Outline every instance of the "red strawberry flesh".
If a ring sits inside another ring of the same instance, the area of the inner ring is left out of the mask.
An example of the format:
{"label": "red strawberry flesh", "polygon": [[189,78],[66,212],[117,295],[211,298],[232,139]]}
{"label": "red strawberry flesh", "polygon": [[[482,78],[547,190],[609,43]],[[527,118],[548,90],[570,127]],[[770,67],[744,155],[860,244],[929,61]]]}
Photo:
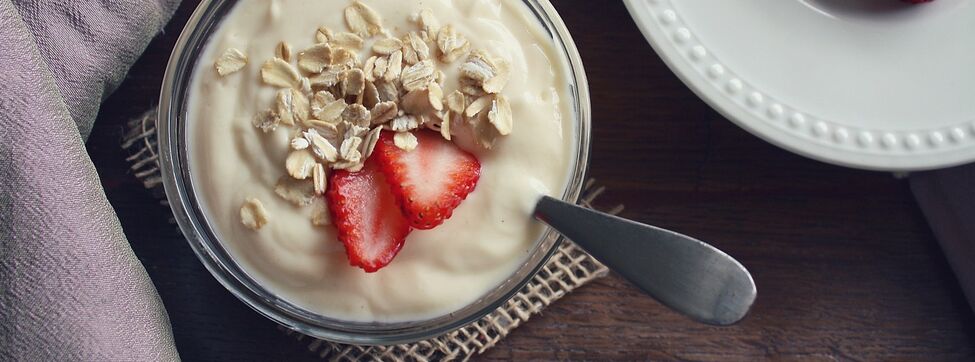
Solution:
{"label": "red strawberry flesh", "polygon": [[411,230],[408,222],[401,212],[398,203],[377,164],[370,160],[361,171],[353,173],[341,170],[334,171],[330,183],[330,188],[327,194],[328,204],[338,231],[338,239],[344,244],[350,263],[363,269],[367,272],[375,272],[389,264],[402,248],[406,237]]}
{"label": "red strawberry flesh", "polygon": [[445,140],[438,134],[431,131],[423,130],[414,132],[418,142],[416,149],[409,151],[402,150],[395,145],[392,132],[384,132],[381,136],[374,154],[400,203],[404,213],[412,226],[418,229],[431,229],[437,227],[452,216],[453,211],[475,188],[480,176],[480,164],[474,156],[452,143]]}

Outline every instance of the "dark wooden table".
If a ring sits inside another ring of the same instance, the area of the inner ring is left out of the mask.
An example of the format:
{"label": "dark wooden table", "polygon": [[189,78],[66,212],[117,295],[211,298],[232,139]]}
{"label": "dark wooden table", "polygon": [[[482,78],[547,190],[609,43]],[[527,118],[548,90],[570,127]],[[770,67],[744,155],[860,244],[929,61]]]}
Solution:
{"label": "dark wooden table", "polygon": [[[568,296],[519,329],[481,358],[490,359],[754,360],[759,359],[838,360],[972,360],[975,356],[975,319],[904,180],[886,174],[846,169],[812,161],[773,147],[731,124],[699,100],[671,73],[642,38],[620,1],[560,0],[555,3],[577,41],[588,71],[593,96],[594,138],[591,175],[610,188],[600,202],[605,205],[626,204],[624,216],[697,236],[736,256],[754,273],[760,295],[750,316],[736,327],[716,328],[693,323],[657,304],[613,274]],[[185,360],[315,360],[303,344],[283,335],[274,324],[250,310],[221,287],[199,263],[173,226],[167,224],[168,214],[128,173],[118,145],[124,120],[135,116],[154,105],[169,52],[196,1],[186,0],[162,36],[155,40],[120,89],[107,100],[88,146],[131,243],[155,283],[169,313],[178,349]]]}

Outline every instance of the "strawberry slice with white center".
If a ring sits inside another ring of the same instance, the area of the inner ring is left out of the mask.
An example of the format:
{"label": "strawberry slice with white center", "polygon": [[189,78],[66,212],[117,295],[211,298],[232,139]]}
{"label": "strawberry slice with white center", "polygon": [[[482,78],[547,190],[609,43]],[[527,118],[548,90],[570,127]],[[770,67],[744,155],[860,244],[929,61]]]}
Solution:
{"label": "strawberry slice with white center", "polygon": [[374,154],[394,193],[398,198],[404,213],[412,226],[418,229],[431,229],[437,227],[452,216],[453,211],[475,188],[480,176],[480,164],[476,157],[442,138],[440,134],[427,130],[420,130],[415,132],[418,144],[414,150],[406,151],[395,146],[392,132],[383,132],[377,145]]}
{"label": "strawberry slice with white center", "polygon": [[374,160],[369,160],[361,171],[355,173],[342,170],[334,171],[330,181],[330,187],[326,196],[333,220],[338,230],[338,238],[344,245],[351,265],[357,266],[368,272],[375,272],[389,264],[402,248],[407,236],[411,231],[409,223],[402,213],[395,197],[379,167]]}

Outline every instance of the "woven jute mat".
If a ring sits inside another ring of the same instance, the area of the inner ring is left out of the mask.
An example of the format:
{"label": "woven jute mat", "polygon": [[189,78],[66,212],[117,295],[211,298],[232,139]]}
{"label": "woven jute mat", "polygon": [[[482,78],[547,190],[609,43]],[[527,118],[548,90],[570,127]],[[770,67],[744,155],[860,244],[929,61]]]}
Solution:
{"label": "woven jute mat", "polygon": [[[431,339],[414,343],[389,346],[363,346],[340,344],[313,338],[280,326],[282,332],[295,337],[297,341],[307,343],[308,350],[324,359],[339,361],[464,361],[493,347],[513,330],[554,302],[576,289],[608,273],[608,269],[572,242],[566,239],[554,254],[533,278],[514,296],[490,314],[458,329]],[[133,175],[165,205],[167,204],[163,190],[158,159],[155,122],[155,109],[129,122],[121,146],[128,154],[127,160]],[[592,179],[585,184],[581,205],[591,208],[593,202],[606,188],[596,186]],[[622,205],[607,211],[614,214],[622,211]]]}

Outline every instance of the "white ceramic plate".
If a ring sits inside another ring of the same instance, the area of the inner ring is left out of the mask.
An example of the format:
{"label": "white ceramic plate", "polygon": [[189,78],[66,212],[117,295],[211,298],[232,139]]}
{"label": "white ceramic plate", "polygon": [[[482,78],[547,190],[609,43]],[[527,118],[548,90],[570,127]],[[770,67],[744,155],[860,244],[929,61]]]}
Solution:
{"label": "white ceramic plate", "polygon": [[877,170],[915,170],[937,168],[975,161],[975,0],[941,0],[913,6],[894,0],[624,0],[639,26],[660,56],[688,86],[714,108],[745,129],[774,144],[806,156],[840,165]]}

